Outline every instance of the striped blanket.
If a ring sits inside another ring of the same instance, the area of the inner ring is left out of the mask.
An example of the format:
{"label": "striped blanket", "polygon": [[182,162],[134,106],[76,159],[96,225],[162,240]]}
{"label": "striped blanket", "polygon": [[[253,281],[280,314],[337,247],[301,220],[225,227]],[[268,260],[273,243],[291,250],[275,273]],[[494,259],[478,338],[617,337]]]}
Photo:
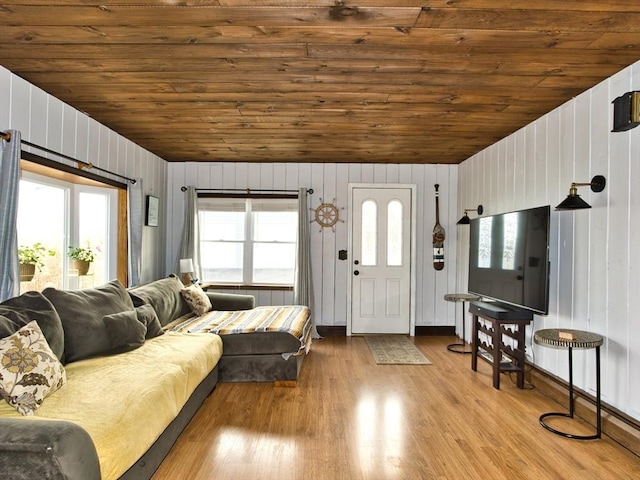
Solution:
{"label": "striped blanket", "polygon": [[200,332],[209,332],[223,335],[262,332],[282,332],[289,333],[300,341],[300,350],[308,352],[310,345],[312,322],[308,321],[310,314],[310,309],[306,306],[299,306],[267,306],[257,307],[250,310],[230,311],[210,311],[201,316],[193,317],[186,320],[171,328],[172,331],[195,333]]}

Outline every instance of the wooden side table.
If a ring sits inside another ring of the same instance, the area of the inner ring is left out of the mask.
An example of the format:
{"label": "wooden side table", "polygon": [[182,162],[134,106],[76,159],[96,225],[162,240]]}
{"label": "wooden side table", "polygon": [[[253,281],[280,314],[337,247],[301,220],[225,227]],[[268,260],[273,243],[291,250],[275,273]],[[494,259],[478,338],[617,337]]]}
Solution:
{"label": "wooden side table", "polygon": [[[534,332],[534,341],[537,344],[559,348],[568,348],[569,362],[569,413],[553,412],[545,413],[539,417],[539,421],[542,426],[553,433],[569,438],[582,440],[601,439],[601,392],[600,369],[600,347],[603,343],[603,338],[601,335],[581,330],[563,329],[545,329]],[[578,435],[560,431],[551,427],[545,423],[545,418],[556,416],[574,418],[573,372],[573,348],[582,349],[596,349],[596,433],[592,435]]]}
{"label": "wooden side table", "polygon": [[452,293],[444,295],[444,300],[451,302],[462,302],[462,328],[461,343],[448,344],[447,349],[455,353],[466,354],[472,353],[472,349],[466,349],[465,336],[465,302],[470,301],[475,301],[480,300],[480,296],[475,294],[463,293]]}

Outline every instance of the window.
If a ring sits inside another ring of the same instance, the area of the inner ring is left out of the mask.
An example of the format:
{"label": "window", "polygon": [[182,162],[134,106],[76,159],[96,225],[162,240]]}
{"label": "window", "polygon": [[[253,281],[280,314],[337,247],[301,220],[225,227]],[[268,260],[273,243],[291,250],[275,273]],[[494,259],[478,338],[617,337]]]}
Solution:
{"label": "window", "polygon": [[[47,287],[53,287],[61,289],[77,289],[97,286],[117,276],[116,252],[117,248],[117,192],[115,188],[83,185],[22,171],[20,182],[17,225],[19,246],[30,246],[40,243],[46,250],[42,264],[30,281],[21,281],[21,290],[41,290]],[[87,275],[80,275],[66,255],[70,246],[79,247],[90,247],[96,255]]]}
{"label": "window", "polygon": [[262,284],[277,285],[293,285],[295,271],[298,212],[298,203],[296,198],[277,199],[243,198],[205,198],[198,199],[200,237],[201,271],[204,281],[250,285]]}

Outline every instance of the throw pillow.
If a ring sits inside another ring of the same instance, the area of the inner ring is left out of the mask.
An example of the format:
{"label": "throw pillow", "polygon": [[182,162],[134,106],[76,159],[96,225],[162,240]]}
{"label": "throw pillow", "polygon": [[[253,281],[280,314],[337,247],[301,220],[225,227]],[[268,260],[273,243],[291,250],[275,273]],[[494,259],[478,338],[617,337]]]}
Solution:
{"label": "throw pillow", "polygon": [[97,355],[108,353],[111,349],[111,340],[102,318],[107,315],[134,309],[133,304],[126,290],[116,279],[106,284],[95,288],[72,291],[58,290],[54,288],[48,288],[43,291],[44,296],[49,299],[58,312],[61,319],[64,331],[65,353],[65,361],[71,362]]}
{"label": "throw pillow", "polygon": [[135,308],[135,312],[136,310],[138,320],[145,325],[147,329],[145,337],[147,339],[156,337],[160,335],[164,334],[163,330],[157,315],[155,311],[151,305],[147,304]]}
{"label": "throw pillow", "polygon": [[34,411],[39,408],[45,398],[66,383],[66,373],[63,366],[49,346],[43,333],[36,321],[32,321],[10,336],[0,339],[0,395],[22,415],[33,415]]}
{"label": "throw pillow", "polygon": [[134,305],[136,307],[146,304],[152,305],[157,315],[162,326],[166,325],[179,317],[189,313],[190,309],[182,297],[180,292],[183,287],[182,282],[173,274],[168,277],[157,280],[147,284],[132,288],[128,290]]}
{"label": "throw pillow", "polygon": [[212,309],[212,305],[209,298],[199,285],[193,284],[181,290],[182,295],[194,314],[200,316]]}
{"label": "throw pillow", "polygon": [[103,316],[103,321],[106,327],[111,343],[111,353],[120,353],[136,349],[144,344],[147,328],[143,323],[138,320],[137,312],[133,310]]}
{"label": "throw pillow", "polygon": [[18,296],[11,298],[0,304],[0,316],[4,317],[0,322],[0,337],[5,337],[16,332],[21,328],[33,321],[37,322],[51,349],[59,360],[63,361],[64,349],[64,332],[62,323],[57,311],[49,300],[39,292],[31,291]]}

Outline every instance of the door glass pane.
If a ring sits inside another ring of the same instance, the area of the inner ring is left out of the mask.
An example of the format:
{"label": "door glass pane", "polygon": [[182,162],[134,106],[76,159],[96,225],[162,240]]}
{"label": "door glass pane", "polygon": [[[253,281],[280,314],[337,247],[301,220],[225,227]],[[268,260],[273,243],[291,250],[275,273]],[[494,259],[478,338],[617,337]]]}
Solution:
{"label": "door glass pane", "polygon": [[402,213],[403,211],[401,202],[397,200],[393,200],[388,204],[387,211],[387,265],[392,266],[402,266],[402,239],[403,235],[402,226]]}
{"label": "door glass pane", "polygon": [[478,268],[491,268],[492,264],[491,260],[492,254],[492,223],[493,219],[489,217],[480,218],[478,254]]}
{"label": "door glass pane", "polygon": [[377,264],[377,207],[376,203],[372,200],[367,200],[362,203],[362,230],[361,261],[362,265],[369,266],[373,266]]}
{"label": "door glass pane", "polygon": [[514,212],[504,215],[503,250],[502,269],[507,270],[513,270],[515,267],[515,250],[518,225],[518,212]]}
{"label": "door glass pane", "polygon": [[26,180],[20,180],[17,226],[19,247],[33,247],[36,243],[43,247],[40,267],[36,267],[34,275],[30,281],[21,281],[20,286],[21,291],[35,290],[40,291],[45,288],[52,287],[59,289],[64,289],[63,276],[64,262],[66,261],[65,240],[66,224],[65,220],[66,202],[67,197],[65,188],[56,187]]}

